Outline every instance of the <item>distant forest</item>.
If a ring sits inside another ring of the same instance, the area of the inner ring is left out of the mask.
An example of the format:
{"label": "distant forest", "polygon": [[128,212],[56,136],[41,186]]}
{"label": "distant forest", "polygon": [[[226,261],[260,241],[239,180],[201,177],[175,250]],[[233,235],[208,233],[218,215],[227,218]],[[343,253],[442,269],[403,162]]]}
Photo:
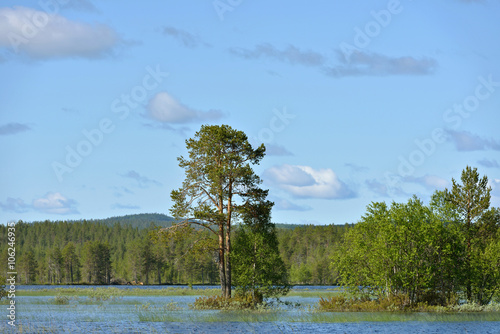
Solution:
{"label": "distant forest", "polygon": [[[180,239],[174,238],[165,240],[156,238],[158,229],[172,226],[176,219],[162,214],[140,214],[96,220],[64,221],[50,221],[27,223],[20,221],[16,224],[16,264],[19,284],[123,284],[134,281],[146,284],[218,284],[218,276],[215,253],[195,251],[191,247],[199,235],[192,234]],[[337,280],[336,274],[329,268],[334,247],[340,240],[349,225],[332,225],[324,226],[276,224],[281,256],[289,271],[291,284],[336,284]],[[8,251],[7,226],[0,224],[0,263],[7,263]],[[0,269],[0,276],[6,276],[7,267]]]}

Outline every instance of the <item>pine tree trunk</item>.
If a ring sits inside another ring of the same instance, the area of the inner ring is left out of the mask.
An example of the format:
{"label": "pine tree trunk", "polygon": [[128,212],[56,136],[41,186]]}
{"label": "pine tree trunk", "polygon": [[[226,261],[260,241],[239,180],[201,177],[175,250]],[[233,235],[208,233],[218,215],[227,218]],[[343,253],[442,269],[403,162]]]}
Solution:
{"label": "pine tree trunk", "polygon": [[223,297],[227,297],[226,292],[226,282],[225,261],[225,255],[224,248],[225,250],[224,235],[224,229],[223,224],[219,224],[219,249],[218,262],[220,281],[221,286],[222,294]]}

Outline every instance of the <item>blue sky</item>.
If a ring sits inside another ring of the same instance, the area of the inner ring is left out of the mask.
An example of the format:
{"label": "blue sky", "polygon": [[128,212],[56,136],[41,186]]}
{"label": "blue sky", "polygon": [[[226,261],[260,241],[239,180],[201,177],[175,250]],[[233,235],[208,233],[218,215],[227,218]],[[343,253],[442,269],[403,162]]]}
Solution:
{"label": "blue sky", "polygon": [[1,2],[0,13],[0,204],[1,221],[87,219],[150,212],[169,213],[171,191],[181,186],[184,175],[177,163],[177,156],[186,155],[185,142],[204,124],[227,124],[246,133],[254,145],[265,143],[268,154],[256,169],[275,204],[272,218],[278,223],[323,224],[357,222],[371,201],[404,202],[414,194],[426,202],[435,190],[449,187],[467,165],[477,167],[481,175],[487,175],[492,189],[492,205],[500,207],[500,42],[500,0],[385,1],[246,1],[242,0],[160,1],[23,0]]}

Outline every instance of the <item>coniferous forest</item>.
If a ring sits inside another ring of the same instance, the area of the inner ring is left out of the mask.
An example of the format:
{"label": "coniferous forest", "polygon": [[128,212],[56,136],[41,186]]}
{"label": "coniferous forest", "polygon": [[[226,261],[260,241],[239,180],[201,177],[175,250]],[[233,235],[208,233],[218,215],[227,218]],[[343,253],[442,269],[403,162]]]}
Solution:
{"label": "coniferous forest", "polygon": [[[16,248],[18,263],[18,279],[20,284],[125,284],[133,281],[148,284],[218,284],[218,273],[213,254],[194,250],[192,246],[198,235],[193,234],[170,240],[155,240],[154,236],[159,227],[170,226],[173,220],[167,216],[158,214],[142,214],[100,220],[25,222],[20,221],[16,223]],[[343,225],[316,226],[312,225],[278,225],[276,229],[281,256],[289,270],[291,283],[296,284],[336,284],[336,277],[329,268],[330,258],[335,245],[340,239],[347,227]],[[0,224],[0,252],[3,263],[7,263],[7,226]],[[3,268],[0,276],[5,276],[7,270]]]}

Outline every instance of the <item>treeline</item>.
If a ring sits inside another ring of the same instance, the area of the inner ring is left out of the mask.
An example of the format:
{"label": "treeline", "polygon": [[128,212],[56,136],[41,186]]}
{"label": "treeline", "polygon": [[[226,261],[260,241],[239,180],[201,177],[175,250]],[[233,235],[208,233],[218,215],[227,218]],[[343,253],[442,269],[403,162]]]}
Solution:
{"label": "treeline", "polygon": [[[161,243],[153,243],[150,236],[151,229],[141,229],[119,224],[108,226],[97,221],[90,222],[85,220],[80,222],[52,221],[25,223],[21,221],[16,224],[16,265],[19,284],[75,284],[79,283],[100,284],[122,284],[133,281],[160,284],[165,283],[176,284],[193,282],[215,284],[217,275],[215,266],[209,254],[195,254],[189,251],[193,240],[189,238]],[[0,263],[7,263],[8,256],[7,229],[6,225],[0,225]],[[0,276],[6,276],[6,266],[1,266]]]}
{"label": "treeline", "polygon": [[[140,228],[118,222],[110,226],[107,221],[50,221],[27,223],[21,221],[16,224],[16,262],[19,284],[123,284],[134,281],[146,284],[218,284],[218,276],[215,253],[197,250],[192,247],[202,237],[211,237],[202,231],[186,234],[181,238],[157,238],[158,228]],[[278,224],[277,233],[280,254],[288,270],[291,284],[335,284],[337,276],[329,268],[330,258],[334,246],[348,227],[343,225],[315,226],[287,226]],[[7,263],[8,253],[7,226],[0,224],[0,263]],[[6,276],[6,267],[1,267],[0,276]],[[155,225],[150,222],[148,226]]]}

